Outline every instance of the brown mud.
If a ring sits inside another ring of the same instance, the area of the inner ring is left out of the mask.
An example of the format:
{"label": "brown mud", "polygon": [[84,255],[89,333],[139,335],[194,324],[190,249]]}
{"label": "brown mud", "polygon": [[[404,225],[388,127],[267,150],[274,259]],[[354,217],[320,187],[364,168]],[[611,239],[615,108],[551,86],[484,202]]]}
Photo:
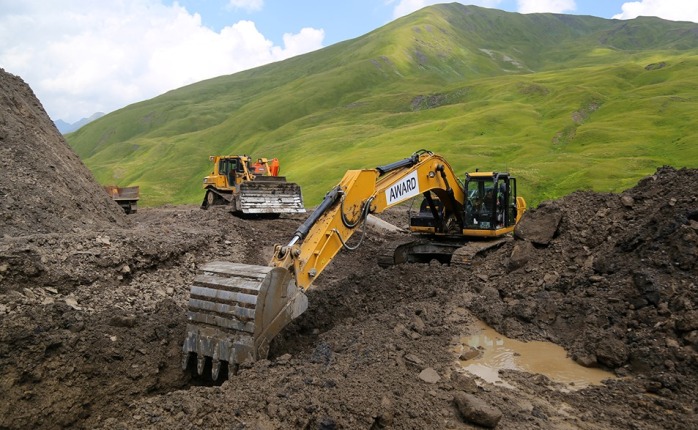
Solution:
{"label": "brown mud", "polygon": [[[54,127],[29,88],[21,79],[0,71],[0,300],[0,429],[40,428],[277,429],[481,428],[474,422],[502,429],[697,429],[698,352],[698,170],[663,167],[622,194],[577,192],[529,211],[512,241],[475,258],[469,265],[414,264],[380,268],[375,261],[388,244],[405,237],[400,233],[371,229],[357,251],[341,251],[309,293],[309,309],[274,340],[269,358],[245,367],[221,385],[200,381],[180,369],[189,287],[199,265],[215,259],[262,265],[268,263],[274,243],[286,243],[305,216],[284,216],[276,220],[238,219],[221,207],[206,211],[194,206],[143,208],[128,217],[107,196]],[[507,386],[492,385],[461,371],[455,346],[473,327],[477,318],[514,340],[545,340],[562,346],[576,362],[612,371],[618,378],[571,392],[542,375],[513,370],[499,372]],[[403,228],[407,223],[406,210],[398,207],[380,217]],[[469,416],[467,402],[480,409]]]}

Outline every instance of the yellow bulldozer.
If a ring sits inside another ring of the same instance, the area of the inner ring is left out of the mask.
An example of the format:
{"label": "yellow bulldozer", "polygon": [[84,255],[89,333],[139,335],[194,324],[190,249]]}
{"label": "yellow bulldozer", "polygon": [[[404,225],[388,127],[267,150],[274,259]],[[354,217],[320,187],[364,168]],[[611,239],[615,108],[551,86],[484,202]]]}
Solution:
{"label": "yellow bulldozer", "polygon": [[402,244],[389,264],[436,259],[443,261],[456,255],[458,250],[471,242],[497,241],[512,231],[526,209],[526,201],[517,194],[516,179],[505,172],[475,172],[466,174],[463,181],[455,175],[449,163],[442,156],[421,149],[409,157],[387,165],[369,169],[347,171],[340,183],[328,192],[322,202],[297,229],[287,244],[275,246],[272,259],[266,267],[219,261],[210,262],[202,266],[191,287],[188,308],[187,336],[183,344],[182,367],[218,379],[223,369],[228,372],[243,363],[266,358],[273,338],[287,325],[307,309],[308,299],[304,293],[342,248],[354,249],[346,243],[356,230],[368,231],[362,227],[369,214],[377,213],[421,195],[423,199],[419,213],[409,218],[414,245]]}
{"label": "yellow bulldozer", "polygon": [[206,209],[215,205],[229,205],[233,213],[240,215],[266,215],[277,216],[283,213],[305,213],[301,190],[299,184],[287,182],[285,177],[279,175],[280,168],[278,159],[259,158],[255,161],[247,155],[237,155],[221,156],[217,155],[208,157],[213,164],[213,172],[204,178],[203,185],[205,193],[201,208]]}

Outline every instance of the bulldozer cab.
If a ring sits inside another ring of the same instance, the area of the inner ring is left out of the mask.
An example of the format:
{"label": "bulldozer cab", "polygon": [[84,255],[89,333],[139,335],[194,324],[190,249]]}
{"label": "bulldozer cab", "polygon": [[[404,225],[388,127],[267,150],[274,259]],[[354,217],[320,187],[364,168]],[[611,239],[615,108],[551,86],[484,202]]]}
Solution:
{"label": "bulldozer cab", "polygon": [[511,230],[516,223],[517,217],[516,180],[507,173],[489,172],[466,173],[465,186],[465,193],[467,197],[465,208],[465,219],[464,232],[468,230],[472,235],[482,235],[486,232],[491,231]]}
{"label": "bulldozer cab", "polygon": [[220,158],[218,168],[218,173],[226,178],[228,186],[231,187],[235,185],[236,181],[235,182],[236,173],[239,163],[239,159]]}
{"label": "bulldozer cab", "polygon": [[228,188],[229,187],[234,187],[243,180],[246,176],[249,176],[250,169],[249,162],[250,161],[245,158],[237,156],[235,157],[220,157],[218,161],[218,174],[226,178]]}

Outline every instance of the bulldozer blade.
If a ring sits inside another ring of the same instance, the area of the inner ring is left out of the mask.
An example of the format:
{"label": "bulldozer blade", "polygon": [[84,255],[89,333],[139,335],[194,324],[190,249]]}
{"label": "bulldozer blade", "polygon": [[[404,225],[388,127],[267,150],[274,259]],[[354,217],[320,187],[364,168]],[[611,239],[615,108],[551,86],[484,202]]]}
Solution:
{"label": "bulldozer blade", "polygon": [[242,213],[251,214],[280,213],[305,213],[300,185],[294,183],[286,182],[283,180],[255,180],[240,184],[239,204],[239,209]]}
{"label": "bulldozer blade", "polygon": [[294,278],[287,269],[274,267],[249,265],[217,261],[202,266],[191,287],[188,312],[187,336],[183,344],[182,368],[186,369],[192,355],[196,354],[197,373],[201,375],[210,359],[213,380],[218,379],[222,363],[234,366],[266,358],[271,340],[287,325],[307,309],[308,301],[302,290],[295,285]]}

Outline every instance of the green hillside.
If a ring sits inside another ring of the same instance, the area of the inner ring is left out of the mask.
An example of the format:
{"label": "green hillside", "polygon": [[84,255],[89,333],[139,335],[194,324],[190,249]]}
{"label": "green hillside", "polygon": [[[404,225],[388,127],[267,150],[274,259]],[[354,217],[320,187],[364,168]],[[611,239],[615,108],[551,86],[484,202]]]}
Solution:
{"label": "green hillside", "polygon": [[69,142],[102,184],[140,185],[143,205],[201,202],[201,180],[210,170],[208,155],[245,153],[257,157],[278,157],[281,162],[281,173],[301,185],[307,206],[315,205],[348,169],[370,168],[409,156],[423,147],[444,155],[458,172],[478,169],[510,171],[519,178],[519,189],[533,205],[545,199],[560,197],[576,190],[621,191],[663,165],[698,167],[698,118],[698,24],[643,18],[626,21],[556,14],[519,14],[452,3],[428,7],[363,36],[281,62],[193,84],[113,112],[67,136]]}

